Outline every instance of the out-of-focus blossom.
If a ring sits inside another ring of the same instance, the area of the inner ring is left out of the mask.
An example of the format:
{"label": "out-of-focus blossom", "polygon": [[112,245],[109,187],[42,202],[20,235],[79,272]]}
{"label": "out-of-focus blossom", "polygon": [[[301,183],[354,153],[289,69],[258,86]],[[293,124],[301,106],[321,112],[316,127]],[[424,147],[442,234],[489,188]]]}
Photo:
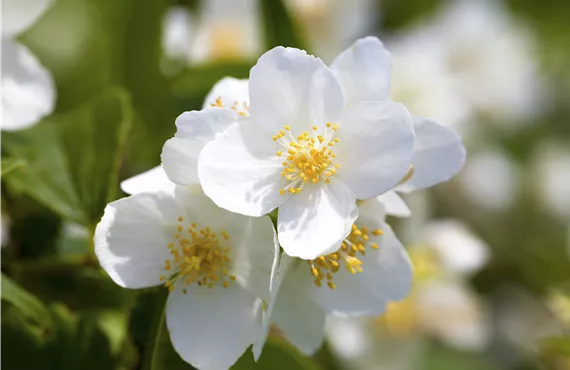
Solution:
{"label": "out-of-focus blossom", "polygon": [[[394,84],[394,94],[409,95],[420,109],[428,110],[427,114],[438,115],[442,123],[452,123],[463,117],[468,118],[471,112],[480,113],[504,124],[523,122],[525,118],[534,116],[541,109],[543,101],[543,91],[534,60],[533,40],[527,29],[513,20],[499,1],[487,0],[454,0],[437,15],[395,40],[395,45],[391,46],[396,59],[403,59],[409,62],[398,61],[395,76],[399,77]],[[431,80],[431,85],[425,80]]]}
{"label": "out-of-focus blossom", "polygon": [[191,63],[201,63],[210,61],[229,60],[247,60],[256,58],[262,51],[262,40],[261,23],[257,0],[237,0],[233,1],[219,0],[208,0],[200,3],[200,7],[194,16],[183,7],[175,7],[168,11],[164,20],[163,31],[163,46],[167,55],[172,58]]}
{"label": "out-of-focus blossom", "polygon": [[532,175],[538,192],[538,196],[547,210],[552,214],[563,219],[570,220],[570,149],[567,143],[544,142],[538,146],[533,161]]}
{"label": "out-of-focus blossom", "polygon": [[[421,337],[428,336],[437,337],[452,346],[466,350],[480,350],[487,345],[490,332],[487,311],[477,296],[468,286],[466,279],[480,268],[487,262],[489,252],[485,243],[475,236],[463,225],[456,221],[442,221],[429,224],[419,238],[422,242],[411,247],[409,251],[415,270],[413,289],[411,295],[401,302],[390,303],[385,314],[375,319],[358,319],[328,320],[327,325],[328,337],[333,350],[348,369],[417,369],[417,354],[421,349]],[[347,333],[363,344],[357,348],[345,340]],[[390,348],[386,352],[380,348]]]}
{"label": "out-of-focus blossom", "polygon": [[50,113],[53,109],[55,101],[55,88],[51,74],[30,51],[27,47],[21,44],[16,40],[16,36],[30,27],[46,10],[50,5],[52,1],[42,0],[19,1],[15,0],[5,0],[2,5],[2,48],[1,52],[2,66],[2,130],[18,130],[28,128],[35,124],[44,116]]}
{"label": "out-of-focus blossom", "polygon": [[288,0],[287,4],[302,26],[308,38],[311,51],[326,61],[331,61],[336,54],[351,44],[355,39],[370,34],[377,19],[379,2],[372,0]]}
{"label": "out-of-focus blossom", "polygon": [[509,208],[518,197],[518,180],[519,174],[515,162],[505,154],[497,150],[491,149],[492,150],[482,151],[471,156],[467,162],[465,167],[460,176],[462,187],[465,193],[473,204],[492,210],[503,210]]}

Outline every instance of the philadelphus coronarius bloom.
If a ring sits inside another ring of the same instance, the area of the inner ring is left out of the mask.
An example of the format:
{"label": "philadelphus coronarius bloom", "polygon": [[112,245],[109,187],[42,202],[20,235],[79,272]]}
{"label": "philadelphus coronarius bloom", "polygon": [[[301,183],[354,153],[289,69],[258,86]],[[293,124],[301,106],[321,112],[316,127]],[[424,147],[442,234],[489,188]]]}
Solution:
{"label": "philadelphus coronarius bloom", "polygon": [[[413,118],[403,106],[388,100],[364,101],[366,97],[350,90],[350,86],[343,91],[342,83],[322,61],[297,49],[278,47],[264,54],[250,72],[249,87],[249,104],[241,108],[241,103],[219,101],[215,104],[224,108],[208,109],[210,116],[203,123],[209,125],[229,125],[227,129],[204,147],[198,159],[198,176],[205,193],[219,206],[233,212],[251,216],[263,215],[279,207],[278,224],[279,241],[287,255],[309,259],[336,252],[349,234],[358,215],[356,200],[374,198],[394,187],[404,177],[410,166],[414,145]],[[195,178],[196,174],[189,172],[187,166],[195,156],[189,152],[187,143],[194,139],[194,133],[179,125],[176,139],[166,145],[162,155],[163,165],[169,178],[177,184],[186,185]],[[363,83],[376,84],[375,76],[360,76]]]}
{"label": "philadelphus coronarius bloom", "polygon": [[[263,307],[262,300],[269,301],[269,287],[274,259],[279,250],[273,226],[268,216],[255,218],[228,212],[216,206],[202,191],[200,185],[193,183],[186,187],[176,186],[168,181],[161,168],[156,168],[121,183],[123,190],[134,195],[109,203],[95,234],[95,251],[101,265],[116,283],[127,288],[141,288],[165,284],[169,291],[166,309],[166,322],[174,348],[184,360],[201,369],[229,368],[260,335]],[[211,140],[220,127],[196,124],[194,130],[195,140],[191,149],[198,154],[206,141]],[[213,113],[208,111],[183,113],[177,120],[178,125],[185,121],[191,125],[202,122],[200,116],[228,114],[220,109]]]}

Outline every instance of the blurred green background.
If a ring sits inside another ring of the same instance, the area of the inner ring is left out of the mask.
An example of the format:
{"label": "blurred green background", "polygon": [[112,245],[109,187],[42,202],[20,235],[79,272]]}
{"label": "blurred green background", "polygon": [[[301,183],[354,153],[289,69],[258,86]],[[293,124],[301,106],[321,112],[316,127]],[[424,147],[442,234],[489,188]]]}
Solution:
{"label": "blurred green background", "polygon": [[[451,220],[466,234],[446,241],[461,250],[462,243],[483,245],[486,256],[472,273],[456,279],[477,303],[478,325],[484,327],[485,339],[474,348],[454,344],[454,334],[467,332],[467,326],[447,327],[444,308],[420,322],[410,314],[403,334],[378,319],[374,335],[354,337],[355,331],[330,330],[330,341],[314,358],[305,358],[281,338],[277,329],[256,366],[248,353],[236,364],[235,369],[570,369],[570,55],[570,2],[563,0],[466,1],[471,5],[462,7],[452,0],[288,0],[54,0],[40,18],[16,39],[28,47],[53,76],[57,96],[54,111],[30,129],[2,133],[2,364],[5,369],[191,369],[177,357],[163,328],[162,314],[166,293],[163,289],[129,291],[116,286],[98,266],[93,254],[91,236],[107,202],[123,197],[119,181],[158,165],[163,142],[174,134],[174,118],[185,110],[200,109],[205,96],[216,81],[225,76],[245,78],[259,55],[276,45],[299,47],[328,61],[362,35],[378,35],[394,54],[393,99],[403,101],[414,114],[433,114],[440,123],[454,126],[462,135],[469,154],[465,168],[453,181],[407,198],[415,217],[391,220],[409,250],[422,250],[416,246],[441,242],[421,238],[436,221]],[[400,351],[416,360],[411,364],[391,359],[382,350],[397,344]],[[367,348],[368,354],[342,351],[337,342],[353,342]],[[387,315],[406,315],[404,307],[394,306]],[[415,311],[423,311],[422,303],[413,302]],[[431,298],[445,303],[445,294]],[[487,13],[476,6],[486,2]]]}

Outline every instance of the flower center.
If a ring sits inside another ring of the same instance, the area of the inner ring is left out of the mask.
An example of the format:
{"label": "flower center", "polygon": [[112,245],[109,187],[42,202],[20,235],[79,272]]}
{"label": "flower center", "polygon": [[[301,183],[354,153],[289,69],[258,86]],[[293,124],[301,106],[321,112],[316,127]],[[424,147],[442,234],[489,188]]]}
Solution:
{"label": "flower center", "polygon": [[321,256],[316,259],[307,261],[312,274],[315,278],[314,283],[318,286],[322,286],[322,282],[326,279],[327,286],[331,289],[335,289],[336,287],[333,281],[333,274],[340,270],[341,264],[344,264],[344,268],[352,274],[355,274],[363,271],[361,266],[363,262],[359,259],[359,255],[365,255],[367,246],[373,249],[378,249],[380,245],[370,242],[371,235],[375,236],[379,236],[384,234],[381,229],[377,229],[370,232],[366,227],[359,228],[353,224],[351,233],[342,243],[340,248],[337,252]]}
{"label": "flower center", "polygon": [[341,141],[339,138],[334,138],[334,134],[338,128],[338,125],[327,122],[325,131],[322,134],[318,133],[318,127],[313,125],[311,133],[305,132],[296,137],[291,133],[291,128],[288,124],[274,136],[271,138],[284,149],[276,151],[277,157],[286,156],[285,160],[282,164],[284,168],[281,176],[291,182],[284,189],[280,189],[280,194],[283,195],[287,192],[292,193],[297,193],[301,191],[305,183],[318,184],[321,180],[326,183],[330,183],[330,177],[334,175],[340,166],[339,164],[333,164],[333,159],[337,157],[333,152],[334,145]]}
{"label": "flower center", "polygon": [[174,285],[180,281],[187,285],[194,283],[211,288],[217,283],[222,283],[224,287],[228,287],[230,281],[235,281],[237,277],[229,274],[227,269],[230,263],[229,246],[224,245],[230,238],[226,231],[221,231],[219,236],[208,227],[200,228],[196,223],[192,223],[186,229],[183,225],[183,217],[178,217],[177,232],[174,236],[175,241],[168,246],[172,258],[165,260],[165,269],[169,276],[164,275],[160,277],[170,291],[174,290]]}
{"label": "flower center", "polygon": [[[249,114],[249,107],[246,101],[244,101],[240,102],[236,100],[229,108],[237,112],[238,115],[243,116],[248,116]],[[211,103],[210,106],[213,107],[227,107],[227,105],[224,105],[221,96],[220,96],[216,98],[215,103]]]}

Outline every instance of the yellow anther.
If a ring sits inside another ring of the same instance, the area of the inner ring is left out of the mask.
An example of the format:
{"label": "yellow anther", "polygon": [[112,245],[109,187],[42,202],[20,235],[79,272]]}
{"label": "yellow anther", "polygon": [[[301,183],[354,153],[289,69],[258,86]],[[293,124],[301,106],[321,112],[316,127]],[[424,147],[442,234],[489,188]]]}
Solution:
{"label": "yellow anther", "polygon": [[376,236],[379,236],[384,234],[383,230],[379,229],[377,229],[373,231],[372,234]]}
{"label": "yellow anther", "polygon": [[281,151],[277,151],[276,155],[277,153],[277,156],[282,156],[283,152]]}
{"label": "yellow anther", "polygon": [[279,189],[280,195],[284,195],[286,191],[284,189],[280,189],[280,191]]}
{"label": "yellow anther", "polygon": [[286,125],[284,126],[285,130],[290,131],[291,129],[290,125]]}
{"label": "yellow anther", "polygon": [[315,124],[313,127],[312,125],[312,130],[317,131],[318,129],[318,128]]}
{"label": "yellow anther", "polygon": [[183,217],[181,216],[178,217],[178,222],[182,222],[183,221]]}
{"label": "yellow anther", "polygon": [[338,128],[338,125],[337,124],[334,124],[333,123],[332,128],[335,132]]}

